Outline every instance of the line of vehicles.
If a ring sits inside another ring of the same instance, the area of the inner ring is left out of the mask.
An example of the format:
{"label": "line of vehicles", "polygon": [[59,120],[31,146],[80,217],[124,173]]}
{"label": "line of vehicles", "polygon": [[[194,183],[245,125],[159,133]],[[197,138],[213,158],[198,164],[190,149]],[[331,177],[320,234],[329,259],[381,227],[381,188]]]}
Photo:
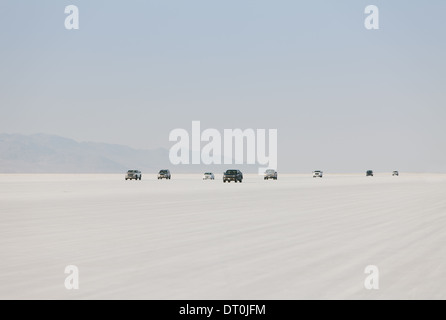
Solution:
{"label": "line of vehicles", "polygon": [[[228,182],[243,183],[243,174],[240,170],[234,169],[229,169],[224,172],[223,177],[223,181],[224,183]],[[128,170],[125,176],[125,180],[142,180],[142,175],[141,171],[137,170]],[[264,174],[264,180],[278,180],[278,175],[277,171],[272,169],[267,169]],[[171,174],[170,170],[166,169],[161,169],[157,175],[158,181],[163,179],[170,180],[171,178]],[[205,172],[203,176],[203,180],[215,180],[215,175],[211,172]],[[312,172],[314,178],[323,178],[323,171],[317,170]],[[366,177],[373,177],[374,175],[373,170],[366,170]],[[399,176],[399,171],[393,171],[391,176]]]}

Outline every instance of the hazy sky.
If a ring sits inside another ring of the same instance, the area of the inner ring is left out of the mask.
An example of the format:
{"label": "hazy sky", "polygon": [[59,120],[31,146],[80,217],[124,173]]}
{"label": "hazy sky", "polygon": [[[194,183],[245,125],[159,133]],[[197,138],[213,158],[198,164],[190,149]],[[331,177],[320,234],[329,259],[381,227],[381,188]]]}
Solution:
{"label": "hazy sky", "polygon": [[[203,128],[277,128],[279,132],[279,169],[295,172],[303,172],[319,169],[327,171],[399,170],[404,171],[446,171],[446,61],[446,28],[445,24],[446,0],[343,1],[245,0],[96,1],[78,0],[67,1],[45,0],[33,1],[1,0],[0,5],[0,133],[50,133],[78,140],[123,144],[139,148],[170,147],[169,132],[175,128],[190,128],[192,120],[200,120]],[[369,31],[364,28],[364,9],[371,3],[380,8],[380,30]],[[80,30],[69,31],[64,28],[65,5],[76,4],[80,11]]]}

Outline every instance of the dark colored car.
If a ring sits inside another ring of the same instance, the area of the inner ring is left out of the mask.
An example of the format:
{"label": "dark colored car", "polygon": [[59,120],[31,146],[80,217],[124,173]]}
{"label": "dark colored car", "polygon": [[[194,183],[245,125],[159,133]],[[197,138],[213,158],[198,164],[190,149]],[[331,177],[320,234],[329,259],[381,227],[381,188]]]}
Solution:
{"label": "dark colored car", "polygon": [[241,171],[240,170],[230,169],[232,170],[227,170],[223,175],[223,182],[226,183],[226,182],[230,183],[231,181],[238,182],[242,183],[243,179],[243,175]]}
{"label": "dark colored car", "polygon": [[158,176],[159,181],[161,179],[165,179],[170,180],[171,178],[171,174],[169,170],[165,169],[162,170],[161,169],[158,175]]}
{"label": "dark colored car", "polygon": [[372,170],[368,170],[366,173],[366,176],[372,176],[373,178],[374,174]]}

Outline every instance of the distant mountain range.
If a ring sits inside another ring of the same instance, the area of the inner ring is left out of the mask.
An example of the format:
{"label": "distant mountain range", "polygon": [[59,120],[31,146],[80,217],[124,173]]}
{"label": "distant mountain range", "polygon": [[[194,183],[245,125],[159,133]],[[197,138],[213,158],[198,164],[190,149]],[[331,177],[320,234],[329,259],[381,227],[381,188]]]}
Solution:
{"label": "distant mountain range", "polygon": [[126,146],[102,143],[80,142],[54,135],[40,134],[31,135],[9,134],[0,134],[0,173],[123,173],[130,169],[137,169],[147,173],[155,173],[164,168],[169,169],[174,173],[202,173],[208,171],[220,173],[235,166],[247,173],[257,171],[257,166],[239,165],[228,165],[224,166],[214,165],[209,166],[201,165],[183,165],[173,166],[169,159],[169,150],[161,148],[152,150],[139,150]]}
{"label": "distant mountain range", "polygon": [[0,173],[122,173],[129,169],[139,169],[146,172],[157,172],[160,168],[169,167],[169,151],[165,149],[145,150],[138,150],[126,146],[101,143],[79,142],[58,136],[41,134],[27,136],[15,134],[0,134]]}

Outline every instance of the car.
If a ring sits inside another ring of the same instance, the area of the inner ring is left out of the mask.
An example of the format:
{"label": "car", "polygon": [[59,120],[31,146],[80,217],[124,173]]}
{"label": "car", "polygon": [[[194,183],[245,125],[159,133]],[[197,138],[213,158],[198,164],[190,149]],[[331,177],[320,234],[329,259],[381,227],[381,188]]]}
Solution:
{"label": "car", "polygon": [[223,177],[223,182],[226,183],[226,182],[230,183],[231,181],[238,182],[242,183],[243,179],[243,175],[241,171],[236,169],[231,169],[224,172]]}
{"label": "car", "polygon": [[210,172],[206,172],[205,174],[204,172],[203,179],[204,180],[214,180],[215,178],[214,174]]}
{"label": "car", "polygon": [[372,176],[373,178],[374,174],[372,170],[368,170],[366,173],[367,178],[368,176]]}
{"label": "car", "polygon": [[319,170],[315,171],[313,171],[313,178],[318,178],[316,177],[322,178],[323,176],[323,172]]}
{"label": "car", "polygon": [[128,170],[125,177],[125,180],[141,180],[142,178],[142,176],[141,171],[137,170]]}
{"label": "car", "polygon": [[170,180],[171,178],[171,174],[169,170],[165,169],[161,170],[160,170],[158,174],[158,180],[163,179]]}
{"label": "car", "polygon": [[399,172],[397,171],[393,171],[392,176],[399,176]]}
{"label": "car", "polygon": [[277,180],[277,171],[276,171],[273,169],[269,169],[265,171],[264,176],[264,180],[268,180],[270,179]]}

